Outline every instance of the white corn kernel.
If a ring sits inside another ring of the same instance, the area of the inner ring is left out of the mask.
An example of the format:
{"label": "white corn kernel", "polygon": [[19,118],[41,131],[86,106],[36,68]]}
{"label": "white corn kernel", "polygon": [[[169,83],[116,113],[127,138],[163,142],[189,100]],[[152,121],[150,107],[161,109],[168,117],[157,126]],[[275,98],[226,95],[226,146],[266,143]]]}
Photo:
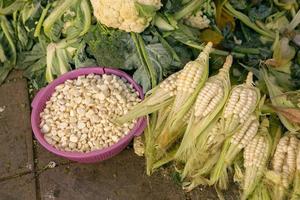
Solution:
{"label": "white corn kernel", "polygon": [[[56,148],[61,150],[70,151],[87,152],[101,148],[104,148],[117,142],[128,133],[135,126],[136,119],[124,126],[118,126],[109,122],[116,114],[121,115],[129,110],[134,105],[140,102],[139,95],[127,81],[114,75],[95,75],[91,74],[87,76],[81,76],[74,80],[68,80],[63,84],[57,86],[55,91],[49,101],[46,102],[46,107],[40,114],[41,119],[40,128],[44,135],[45,140]],[[100,144],[105,134],[104,142],[108,145]]]}

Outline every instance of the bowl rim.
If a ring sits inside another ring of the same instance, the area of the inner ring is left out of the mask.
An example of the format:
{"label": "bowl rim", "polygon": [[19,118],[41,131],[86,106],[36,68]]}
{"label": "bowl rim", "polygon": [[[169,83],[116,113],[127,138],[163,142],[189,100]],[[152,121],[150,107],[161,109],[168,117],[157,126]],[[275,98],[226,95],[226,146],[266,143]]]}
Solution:
{"label": "bowl rim", "polygon": [[67,80],[74,79],[81,75],[96,74],[102,75],[103,74],[112,74],[126,79],[133,87],[139,94],[140,99],[144,99],[144,94],[141,86],[130,76],[125,72],[118,69],[107,67],[90,66],[73,70],[61,75],[39,91],[35,96],[32,102],[31,120],[31,124],[33,132],[36,138],[41,145],[49,151],[55,154],[63,157],[76,159],[81,158],[89,158],[93,157],[113,151],[126,143],[134,137],[142,133],[146,125],[146,117],[139,117],[134,127],[126,136],[122,138],[116,143],[108,147],[101,149],[85,153],[81,152],[62,151],[57,149],[45,140],[41,131],[39,127],[39,123],[40,114],[37,109],[37,107],[44,107],[46,101],[41,100],[41,97],[45,95],[45,93],[53,93],[53,91],[57,85],[61,84]]}

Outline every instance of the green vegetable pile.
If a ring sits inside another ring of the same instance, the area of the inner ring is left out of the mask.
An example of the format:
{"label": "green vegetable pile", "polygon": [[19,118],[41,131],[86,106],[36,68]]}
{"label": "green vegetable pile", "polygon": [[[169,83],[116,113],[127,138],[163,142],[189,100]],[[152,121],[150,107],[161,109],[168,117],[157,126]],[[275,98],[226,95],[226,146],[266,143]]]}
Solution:
{"label": "green vegetable pile", "polygon": [[[58,76],[72,69],[87,66],[109,66],[119,68],[131,73],[134,77],[143,86],[145,93],[166,77],[182,68],[186,62],[194,58],[203,47],[206,42],[213,41],[215,49],[212,56],[213,68],[211,74],[220,67],[224,57],[230,53],[236,58],[233,73],[236,82],[241,82],[248,70],[255,72],[258,67],[262,65],[268,66],[287,90],[300,89],[299,77],[300,63],[298,49],[300,35],[297,28],[300,18],[298,11],[298,4],[292,0],[287,3],[283,3],[279,1],[232,1],[192,0],[167,0],[139,1],[133,0],[123,3],[114,2],[112,7],[110,1],[98,0],[65,0],[0,0],[0,7],[0,45],[0,84],[13,68],[25,70],[24,74],[32,83],[36,89],[41,88]],[[126,15],[126,9],[136,13],[137,18]],[[142,22],[144,27],[133,28]],[[128,25],[133,31],[140,30],[129,34]],[[118,25],[114,20],[124,21]]]}
{"label": "green vegetable pile", "polygon": [[13,69],[23,70],[25,76],[36,90],[42,88],[59,76],[73,69],[91,66],[104,66],[122,69],[131,75],[142,86],[146,96],[145,100],[138,104],[126,115],[115,120],[121,123],[140,116],[148,115],[148,126],[143,137],[148,175],[165,164],[173,160],[183,182],[183,188],[189,191],[199,185],[214,185],[222,198],[221,191],[227,189],[229,179],[234,175],[234,180],[240,184],[242,191],[241,199],[283,199],[287,197],[299,200],[300,148],[299,136],[300,126],[300,2],[295,0],[123,0],[0,0],[0,85]]}

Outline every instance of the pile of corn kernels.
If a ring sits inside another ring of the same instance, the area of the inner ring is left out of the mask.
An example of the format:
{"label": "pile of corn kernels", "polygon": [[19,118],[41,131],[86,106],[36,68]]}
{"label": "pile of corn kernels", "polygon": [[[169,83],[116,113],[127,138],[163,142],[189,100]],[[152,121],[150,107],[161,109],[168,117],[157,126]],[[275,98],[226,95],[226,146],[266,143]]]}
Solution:
{"label": "pile of corn kernels", "polygon": [[113,123],[113,119],[127,113],[129,109],[141,101],[138,92],[124,79],[114,75],[100,75],[90,74],[86,76],[80,76],[76,79],[72,80],[68,80],[57,86],[49,101],[46,102],[45,109],[40,114],[41,120],[40,127],[46,141],[59,150],[67,151],[88,152],[105,148],[117,143],[120,139],[127,135],[135,125],[136,120],[120,125]]}

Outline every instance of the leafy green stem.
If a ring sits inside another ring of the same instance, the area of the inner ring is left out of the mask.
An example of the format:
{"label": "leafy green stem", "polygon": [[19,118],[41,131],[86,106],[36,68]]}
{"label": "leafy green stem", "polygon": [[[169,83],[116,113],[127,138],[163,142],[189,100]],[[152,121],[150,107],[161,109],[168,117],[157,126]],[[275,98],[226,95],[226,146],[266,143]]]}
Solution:
{"label": "leafy green stem", "polygon": [[145,47],[145,44],[142,37],[138,34],[137,37],[140,45],[141,51],[145,61],[147,67],[150,74],[151,80],[151,82],[152,88],[156,86],[157,84],[157,79],[155,69],[152,62],[149,58],[148,54]]}
{"label": "leafy green stem", "polygon": [[60,6],[57,6],[45,20],[43,24],[45,33],[49,38],[53,39],[51,34],[51,30],[53,27],[53,25],[59,17],[61,17],[67,9],[78,2],[78,0],[67,0],[63,1],[60,1]]}
{"label": "leafy green stem", "polygon": [[[224,56],[226,56],[230,54],[235,57],[237,58],[241,58],[245,57],[245,54],[236,52],[229,52],[217,49],[212,49],[214,50],[210,53],[217,55]],[[196,49],[203,50],[204,48],[204,46],[196,43],[194,42],[187,41],[187,42],[182,41],[178,41],[180,42]]]}
{"label": "leafy green stem", "polygon": [[25,4],[28,1],[26,0],[18,0],[16,1],[15,1],[10,5],[4,8],[0,8],[0,15],[7,15],[11,14],[16,11],[23,8]]}
{"label": "leafy green stem", "polygon": [[225,6],[227,9],[231,14],[242,22],[249,27],[258,33],[266,37],[273,39],[275,38],[275,36],[267,31],[260,28],[254,23],[249,19],[249,17],[242,13],[236,10],[232,7],[230,3],[227,2],[225,5]]}
{"label": "leafy green stem", "polygon": [[131,36],[135,44],[136,48],[137,49],[140,60],[142,63],[142,65],[146,67],[146,71],[149,73],[151,82],[151,86],[152,88],[156,86],[157,82],[155,70],[152,63],[149,58],[147,54],[144,42],[142,38],[139,34],[131,32]]}
{"label": "leafy green stem", "polygon": [[34,33],[34,37],[39,37],[42,25],[43,25],[44,20],[51,5],[51,3],[48,3],[47,5],[43,10],[40,18],[37,25],[35,30]]}
{"label": "leafy green stem", "polygon": [[16,63],[16,59],[17,55],[15,45],[11,34],[9,29],[10,29],[8,20],[7,19],[5,16],[1,16],[0,14],[0,27],[2,28],[3,32],[6,37],[9,44],[12,50],[12,53],[11,57],[12,63],[10,64],[15,65]]}
{"label": "leafy green stem", "polygon": [[173,16],[175,20],[179,20],[185,16],[189,14],[198,8],[199,8],[199,7],[203,2],[203,0],[193,0],[191,1],[179,11],[174,14]]}

